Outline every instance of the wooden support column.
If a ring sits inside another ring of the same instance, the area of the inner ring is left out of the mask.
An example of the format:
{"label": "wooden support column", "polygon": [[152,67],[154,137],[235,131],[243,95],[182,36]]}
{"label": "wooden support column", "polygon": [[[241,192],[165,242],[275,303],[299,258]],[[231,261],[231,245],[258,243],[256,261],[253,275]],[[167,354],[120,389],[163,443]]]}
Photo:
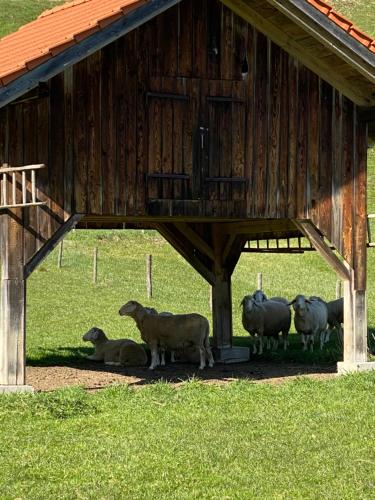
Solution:
{"label": "wooden support column", "polygon": [[212,226],[212,241],[213,247],[215,283],[212,286],[212,300],[213,328],[214,346],[219,349],[232,347],[232,307],[231,284],[231,275],[224,266],[223,258],[223,254],[225,247],[225,241],[224,236],[219,229],[219,225],[214,223]]}
{"label": "wooden support column", "polygon": [[[363,269],[366,269],[366,252],[356,251],[356,269],[352,269],[346,262],[341,261],[325,242],[311,222],[307,221],[293,221],[296,225],[309,240],[318,252],[343,281],[344,285],[344,345],[343,362],[338,362],[338,373],[344,373],[354,371],[362,371],[375,369],[375,363],[368,362],[367,343],[367,301],[366,284]],[[360,249],[361,245],[366,245],[365,235],[356,242],[356,246]]]}
{"label": "wooden support column", "polygon": [[0,214],[0,263],[1,267],[0,288],[0,392],[4,392],[20,390],[32,390],[32,388],[25,385],[25,319],[26,297],[26,285],[24,275],[23,259],[24,243],[23,239],[24,235],[23,227],[21,221],[21,210],[17,209],[9,213]]}

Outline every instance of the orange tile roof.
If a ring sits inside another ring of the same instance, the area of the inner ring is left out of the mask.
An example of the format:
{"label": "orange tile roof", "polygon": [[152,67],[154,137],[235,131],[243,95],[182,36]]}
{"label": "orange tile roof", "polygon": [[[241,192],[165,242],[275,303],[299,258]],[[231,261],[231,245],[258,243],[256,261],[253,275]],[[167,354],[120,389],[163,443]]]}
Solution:
{"label": "orange tile roof", "polygon": [[15,32],[5,37],[0,40],[0,87],[6,85],[28,71],[59,54],[67,48],[76,44],[124,16],[137,7],[147,2],[147,0],[75,0],[73,1],[43,12],[37,19],[23,26]]}
{"label": "orange tile roof", "polygon": [[[149,0],[75,0],[46,11],[35,20],[23,26],[17,31],[5,37],[0,40],[0,87],[4,86],[41,64],[119,19]],[[305,0],[317,9],[356,40],[375,53],[375,40],[362,32],[349,20],[339,14],[323,0]]]}
{"label": "orange tile roof", "polygon": [[366,47],[372,52],[375,53],[375,39],[371,37],[363,32],[357,27],[347,18],[333,9],[334,8],[322,0],[305,0],[310,4],[318,10],[325,15],[338,26],[348,33],[352,37]]}

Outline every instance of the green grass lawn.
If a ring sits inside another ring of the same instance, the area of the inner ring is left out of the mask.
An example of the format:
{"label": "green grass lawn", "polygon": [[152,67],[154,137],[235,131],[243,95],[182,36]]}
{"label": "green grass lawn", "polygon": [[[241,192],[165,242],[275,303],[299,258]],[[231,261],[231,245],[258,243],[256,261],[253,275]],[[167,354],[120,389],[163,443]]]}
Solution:
{"label": "green grass lawn", "polygon": [[375,497],[375,442],[373,434],[375,374],[342,377],[325,383],[303,379],[277,386],[259,385],[243,381],[223,386],[204,386],[193,380],[175,389],[163,382],[140,390],[123,387],[114,387],[92,394],[76,389],[33,395],[2,397],[0,411],[0,485],[2,498],[63,499],[79,498],[128,499],[314,499],[369,499]]}

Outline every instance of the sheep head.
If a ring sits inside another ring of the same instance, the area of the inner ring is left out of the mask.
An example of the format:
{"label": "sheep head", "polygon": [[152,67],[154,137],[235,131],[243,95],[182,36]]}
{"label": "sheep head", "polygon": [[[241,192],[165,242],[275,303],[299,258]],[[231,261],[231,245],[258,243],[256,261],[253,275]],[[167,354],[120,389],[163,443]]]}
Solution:
{"label": "sheep head", "polygon": [[248,313],[252,311],[254,307],[260,307],[258,303],[255,300],[253,296],[254,295],[246,295],[242,300],[240,305],[244,306],[243,307],[243,311],[246,313]]}
{"label": "sheep head", "polygon": [[255,301],[260,303],[268,300],[268,299],[265,293],[261,290],[256,290],[253,294],[252,296]]}
{"label": "sheep head", "polygon": [[306,310],[308,310],[308,304],[312,304],[310,303],[312,302],[303,295],[297,295],[293,301],[292,301],[287,305],[292,305],[294,310],[299,316],[303,317],[305,314]]}
{"label": "sheep head", "polygon": [[107,338],[103,330],[100,329],[96,327],[93,327],[87,332],[83,335],[82,340],[87,342],[89,341],[93,343],[94,344],[101,341],[106,340],[107,340]]}
{"label": "sheep head", "polygon": [[119,311],[120,316],[133,316],[136,311],[143,307],[141,304],[136,301],[129,301],[121,307]]}

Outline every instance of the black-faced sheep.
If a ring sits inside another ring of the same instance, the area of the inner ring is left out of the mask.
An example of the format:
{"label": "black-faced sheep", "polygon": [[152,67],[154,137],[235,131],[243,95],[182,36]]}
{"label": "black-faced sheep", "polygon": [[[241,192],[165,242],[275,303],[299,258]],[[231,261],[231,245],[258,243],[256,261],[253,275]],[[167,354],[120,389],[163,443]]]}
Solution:
{"label": "black-faced sheep", "polygon": [[139,303],[135,301],[130,301],[121,307],[119,314],[123,316],[129,316],[134,319],[140,331],[142,339],[149,345],[151,352],[151,362],[150,369],[153,369],[160,364],[159,353],[160,348],[165,350],[174,351],[194,346],[199,347],[200,357],[200,370],[206,366],[206,357],[211,368],[214,363],[209,341],[209,323],[206,318],[196,313],[171,315],[151,314]]}
{"label": "black-faced sheep", "polygon": [[327,326],[328,311],[326,303],[318,297],[313,297],[307,298],[303,295],[297,295],[295,299],[290,304],[292,305],[295,312],[294,322],[297,333],[301,334],[302,343],[304,352],[307,348],[308,343],[310,343],[310,350],[313,351],[314,337],[319,338],[320,340],[320,347],[322,350],[325,340],[325,334]]}
{"label": "black-faced sheep", "polygon": [[[287,345],[287,340],[291,322],[291,313],[289,307],[286,303],[272,300],[268,300],[261,302],[256,301],[252,295],[249,295],[244,297],[241,303],[243,307],[242,318],[242,322],[245,329],[253,336],[257,334],[259,338],[259,354],[263,353],[263,337],[272,337],[277,345],[280,331],[284,341],[284,351]],[[256,346],[254,341],[253,353],[257,352]]]}
{"label": "black-faced sheep", "polygon": [[147,363],[147,355],[144,348],[132,340],[126,339],[110,340],[101,329],[94,327],[83,335],[82,340],[93,344],[95,348],[95,353],[87,357],[87,359],[98,361],[104,361],[105,365],[124,366],[145,366]]}

